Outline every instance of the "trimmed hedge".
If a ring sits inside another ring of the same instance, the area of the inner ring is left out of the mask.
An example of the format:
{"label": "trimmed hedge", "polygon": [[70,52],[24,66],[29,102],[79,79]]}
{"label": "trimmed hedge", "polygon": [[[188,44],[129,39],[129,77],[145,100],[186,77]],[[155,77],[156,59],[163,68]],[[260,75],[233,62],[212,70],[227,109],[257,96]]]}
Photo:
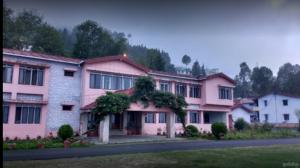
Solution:
{"label": "trimmed hedge", "polygon": [[64,142],[65,140],[72,137],[73,135],[73,130],[71,126],[67,124],[63,125],[59,128],[58,135]]}
{"label": "trimmed hedge", "polygon": [[215,122],[217,123],[213,123],[211,127],[212,134],[218,139],[219,139],[227,133],[227,129],[226,125],[222,122]]}
{"label": "trimmed hedge", "polygon": [[199,136],[199,132],[197,128],[198,127],[196,127],[193,125],[189,125],[187,126],[185,132],[186,130],[186,136],[189,137],[195,137]]}

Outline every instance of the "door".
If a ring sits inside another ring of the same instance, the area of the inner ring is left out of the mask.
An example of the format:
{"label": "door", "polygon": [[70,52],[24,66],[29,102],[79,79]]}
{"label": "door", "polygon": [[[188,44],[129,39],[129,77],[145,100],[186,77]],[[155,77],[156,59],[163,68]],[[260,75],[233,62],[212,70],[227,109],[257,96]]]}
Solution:
{"label": "door", "polygon": [[142,119],[141,114],[143,113],[139,112],[128,112],[128,116],[127,131],[128,135],[136,135],[141,134],[141,117]]}

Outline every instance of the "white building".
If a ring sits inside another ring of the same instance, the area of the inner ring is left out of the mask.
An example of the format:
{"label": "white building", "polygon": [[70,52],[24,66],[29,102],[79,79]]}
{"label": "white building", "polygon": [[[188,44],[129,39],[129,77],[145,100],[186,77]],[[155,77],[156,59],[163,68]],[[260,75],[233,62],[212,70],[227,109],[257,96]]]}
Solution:
{"label": "white building", "polygon": [[268,94],[258,98],[258,104],[260,117],[260,121],[262,122],[266,122],[279,125],[289,125],[291,126],[298,123],[298,119],[295,113],[295,109],[300,109],[300,97],[298,96],[294,96],[283,94]]}
{"label": "white building", "polygon": [[241,118],[245,120],[246,122],[251,123],[259,122],[259,115],[256,104],[253,99],[243,99],[239,100],[236,100],[231,112],[232,120],[234,123],[237,119]]}

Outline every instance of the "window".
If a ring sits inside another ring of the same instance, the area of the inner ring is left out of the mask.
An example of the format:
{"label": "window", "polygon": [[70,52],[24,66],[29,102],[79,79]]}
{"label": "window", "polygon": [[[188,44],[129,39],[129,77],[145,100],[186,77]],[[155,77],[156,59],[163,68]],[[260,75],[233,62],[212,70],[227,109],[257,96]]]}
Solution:
{"label": "window", "polygon": [[181,121],[180,116],[179,118],[176,114],[175,117],[175,123],[181,123]]}
{"label": "window", "polygon": [[204,115],[204,123],[206,124],[210,123],[210,117],[209,113],[205,112]]}
{"label": "window", "polygon": [[264,114],[265,120],[266,123],[268,120],[268,114]]}
{"label": "window", "polygon": [[74,75],[74,71],[66,70],[64,70],[64,76],[66,76],[73,77]]}
{"label": "window", "polygon": [[145,123],[155,123],[155,113],[153,113],[149,112],[151,113],[146,113],[145,119]]}
{"label": "window", "polygon": [[3,103],[3,123],[8,123],[9,113],[9,104],[4,102]]}
{"label": "window", "polygon": [[6,83],[12,83],[13,69],[13,65],[3,64],[3,82]]}
{"label": "window", "polygon": [[30,67],[20,66],[19,77],[19,84],[30,85],[35,85],[42,86],[43,84],[44,69],[42,68]]}
{"label": "window", "polygon": [[191,111],[190,114],[190,123],[200,123],[199,120],[199,113],[195,111]]}
{"label": "window", "polygon": [[28,101],[42,101],[43,99],[43,95],[37,94],[29,94],[21,93],[17,93],[17,100]]}
{"label": "window", "polygon": [[41,111],[41,107],[40,105],[26,104],[17,104],[16,110],[15,123],[18,124],[39,124],[40,122]]}
{"label": "window", "polygon": [[170,83],[166,82],[160,82],[160,91],[165,92],[170,92],[171,90]]}
{"label": "window", "polygon": [[231,100],[232,98],[232,90],[231,92],[232,89],[228,87],[219,87],[219,99],[227,99]]}
{"label": "window", "polygon": [[62,105],[62,110],[65,111],[72,111],[73,105]]}
{"label": "window", "polygon": [[288,121],[289,119],[289,114],[283,114],[284,120],[284,121]]}
{"label": "window", "polygon": [[133,87],[134,83],[135,82],[133,77],[129,76],[125,76],[112,74],[98,73],[91,73],[90,76],[90,88],[98,89],[115,90],[119,90],[128,89],[132,87]]}
{"label": "window", "polygon": [[200,87],[196,85],[191,85],[190,88],[190,97],[196,98],[200,98],[201,96]]}
{"label": "window", "polygon": [[175,94],[178,95],[180,95],[186,97],[186,84],[178,83],[177,82],[176,87]]}
{"label": "window", "polygon": [[166,123],[166,113],[164,112],[160,112],[159,115],[159,123]]}
{"label": "window", "polygon": [[266,100],[264,100],[264,106],[266,107],[268,105],[268,101]]}
{"label": "window", "polygon": [[3,101],[6,101],[11,100],[11,92],[3,92]]}
{"label": "window", "polygon": [[288,101],[289,100],[285,99],[283,101],[283,106],[288,106]]}

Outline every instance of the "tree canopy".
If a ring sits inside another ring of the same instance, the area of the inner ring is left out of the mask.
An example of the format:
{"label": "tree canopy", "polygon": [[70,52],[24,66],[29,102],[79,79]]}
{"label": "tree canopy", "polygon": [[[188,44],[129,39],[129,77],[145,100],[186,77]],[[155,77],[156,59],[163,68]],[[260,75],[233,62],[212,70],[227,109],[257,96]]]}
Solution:
{"label": "tree canopy", "polygon": [[189,56],[185,54],[182,58],[182,63],[186,65],[187,66],[191,61],[191,60],[190,56]]}

